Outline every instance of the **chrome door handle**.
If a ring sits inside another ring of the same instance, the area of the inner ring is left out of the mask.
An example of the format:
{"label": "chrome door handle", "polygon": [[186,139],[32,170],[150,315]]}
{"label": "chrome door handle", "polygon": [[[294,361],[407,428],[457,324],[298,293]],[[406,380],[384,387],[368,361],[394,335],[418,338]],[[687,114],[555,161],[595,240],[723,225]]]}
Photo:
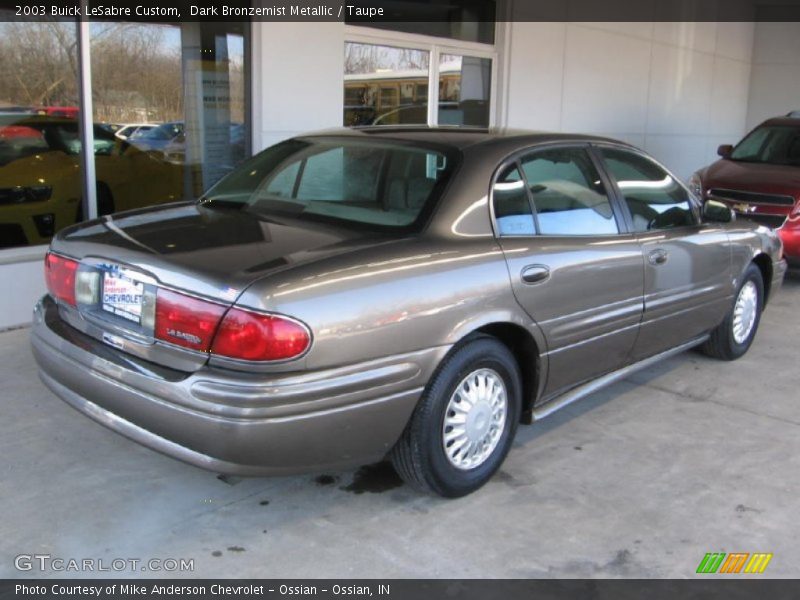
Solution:
{"label": "chrome door handle", "polygon": [[521,273],[521,278],[524,283],[532,284],[541,282],[545,280],[549,277],[550,271],[548,267],[544,265],[535,264],[524,267]]}
{"label": "chrome door handle", "polygon": [[663,249],[657,249],[650,252],[648,256],[648,260],[651,265],[660,265],[666,263],[668,259],[668,252]]}

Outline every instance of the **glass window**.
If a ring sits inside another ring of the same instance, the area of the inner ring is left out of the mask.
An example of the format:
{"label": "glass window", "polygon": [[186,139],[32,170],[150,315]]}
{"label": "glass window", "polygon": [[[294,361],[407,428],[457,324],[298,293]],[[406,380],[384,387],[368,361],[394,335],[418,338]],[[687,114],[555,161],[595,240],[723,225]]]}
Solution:
{"label": "glass window", "polygon": [[377,228],[410,226],[418,220],[424,208],[437,199],[455,165],[455,155],[412,146],[335,138],[313,137],[290,140],[269,148],[245,163],[211,189],[202,201],[207,207],[216,205],[237,206],[260,214],[279,215],[311,220],[336,222]]}
{"label": "glass window", "polygon": [[181,24],[92,22],[90,28],[93,107],[95,126],[116,127],[122,134],[112,134],[111,143],[116,145],[95,156],[99,215],[184,199],[195,199],[246,157],[245,112],[244,94],[246,74],[244,43],[244,26],[240,23],[209,23],[185,22]]}
{"label": "glass window", "polygon": [[424,51],[368,44],[346,42],[345,46],[344,65],[344,126],[425,124],[427,120],[427,93],[412,93],[423,85],[427,91],[429,68],[429,53]]}
{"label": "glass window", "polygon": [[800,126],[770,126],[760,127],[753,131],[741,142],[737,146],[730,155],[730,159],[735,161],[764,163],[800,166]]}
{"label": "glass window", "polygon": [[530,190],[536,212],[540,235],[603,235],[619,233],[613,210],[599,175],[586,150],[574,148],[560,148],[537,152],[521,161],[522,168]]}
{"label": "glass window", "polygon": [[515,164],[506,168],[497,179],[493,188],[493,197],[495,220],[497,227],[497,231],[500,236],[535,235],[535,225],[530,203],[522,178]]}
{"label": "glass window", "polygon": [[491,59],[444,54],[440,56],[439,73],[439,96],[438,121],[440,125],[465,125],[489,127],[489,103],[491,84]]}
{"label": "glass window", "polygon": [[67,22],[2,22],[0,26],[0,151],[0,248],[7,248],[48,243],[55,232],[75,223],[81,216],[82,189],[80,163],[80,145],[77,134],[78,98],[76,35],[75,23]]}
{"label": "glass window", "polygon": [[604,158],[607,169],[616,182],[625,200],[632,217],[634,230],[638,232],[688,226],[696,224],[697,220],[689,194],[670,174],[650,160],[639,154],[619,149],[603,148],[600,151]]}

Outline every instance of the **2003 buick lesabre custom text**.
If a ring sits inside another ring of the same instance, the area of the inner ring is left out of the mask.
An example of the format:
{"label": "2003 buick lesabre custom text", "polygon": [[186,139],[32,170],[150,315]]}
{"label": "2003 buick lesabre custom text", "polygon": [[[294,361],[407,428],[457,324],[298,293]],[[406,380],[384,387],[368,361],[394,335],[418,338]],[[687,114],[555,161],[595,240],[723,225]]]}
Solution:
{"label": "2003 buick lesabre custom text", "polygon": [[225,177],[199,200],[116,214],[65,229],[54,238],[45,262],[49,293],[36,306],[31,341],[43,381],[61,398],[96,421],[156,450],[213,471],[246,475],[276,474],[349,467],[389,457],[402,477],[417,488],[449,496],[465,495],[483,485],[499,467],[509,449],[518,423],[539,419],[605,385],[665,357],[700,344],[710,355],[729,360],[743,356],[754,339],[762,309],[782,282],[786,267],[779,238],[770,230],[736,219],[728,208],[710,199],[704,205],[661,165],[630,145],[595,137],[478,130],[369,128],[308,134],[268,148]]}

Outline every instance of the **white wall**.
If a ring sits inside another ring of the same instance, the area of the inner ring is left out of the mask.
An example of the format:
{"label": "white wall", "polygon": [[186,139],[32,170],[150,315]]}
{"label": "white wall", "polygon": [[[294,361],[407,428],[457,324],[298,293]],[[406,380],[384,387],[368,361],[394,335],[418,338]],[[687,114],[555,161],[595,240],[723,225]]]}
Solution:
{"label": "white wall", "polygon": [[34,248],[27,248],[19,251],[13,251],[5,250],[0,252],[0,330],[25,324],[31,321],[34,303],[45,293],[44,271],[43,266],[44,249]]}
{"label": "white wall", "polygon": [[344,50],[344,24],[339,22],[331,23],[299,23],[255,22],[253,26],[253,113],[254,149],[258,150],[295,135],[312,130],[342,126]]}
{"label": "white wall", "polygon": [[684,178],[715,159],[717,145],[739,139],[745,131],[746,123],[754,27],[753,23],[666,23],[554,23],[516,22],[510,24],[510,43],[507,124],[513,127],[598,134],[625,140],[646,150]]}
{"label": "white wall", "polygon": [[763,22],[756,24],[752,62],[752,70],[747,117],[747,129],[754,127],[767,118],[785,114],[793,110],[800,110],[800,22]]}

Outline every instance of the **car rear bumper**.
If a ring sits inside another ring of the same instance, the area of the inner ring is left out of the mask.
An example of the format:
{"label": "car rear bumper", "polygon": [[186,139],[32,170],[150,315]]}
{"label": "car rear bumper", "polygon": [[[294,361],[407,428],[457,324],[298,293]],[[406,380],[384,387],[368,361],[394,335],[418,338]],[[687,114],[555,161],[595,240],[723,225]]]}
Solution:
{"label": "car rear bumper", "polygon": [[67,325],[58,315],[58,308],[48,295],[36,305],[31,340],[42,380],[57,395],[73,407],[103,425],[159,452],[211,471],[237,475],[274,475],[349,467],[381,460],[400,436],[432,371],[449,348],[438,347],[323,371],[253,375],[207,368],[189,374],[153,365],[117,351]]}

